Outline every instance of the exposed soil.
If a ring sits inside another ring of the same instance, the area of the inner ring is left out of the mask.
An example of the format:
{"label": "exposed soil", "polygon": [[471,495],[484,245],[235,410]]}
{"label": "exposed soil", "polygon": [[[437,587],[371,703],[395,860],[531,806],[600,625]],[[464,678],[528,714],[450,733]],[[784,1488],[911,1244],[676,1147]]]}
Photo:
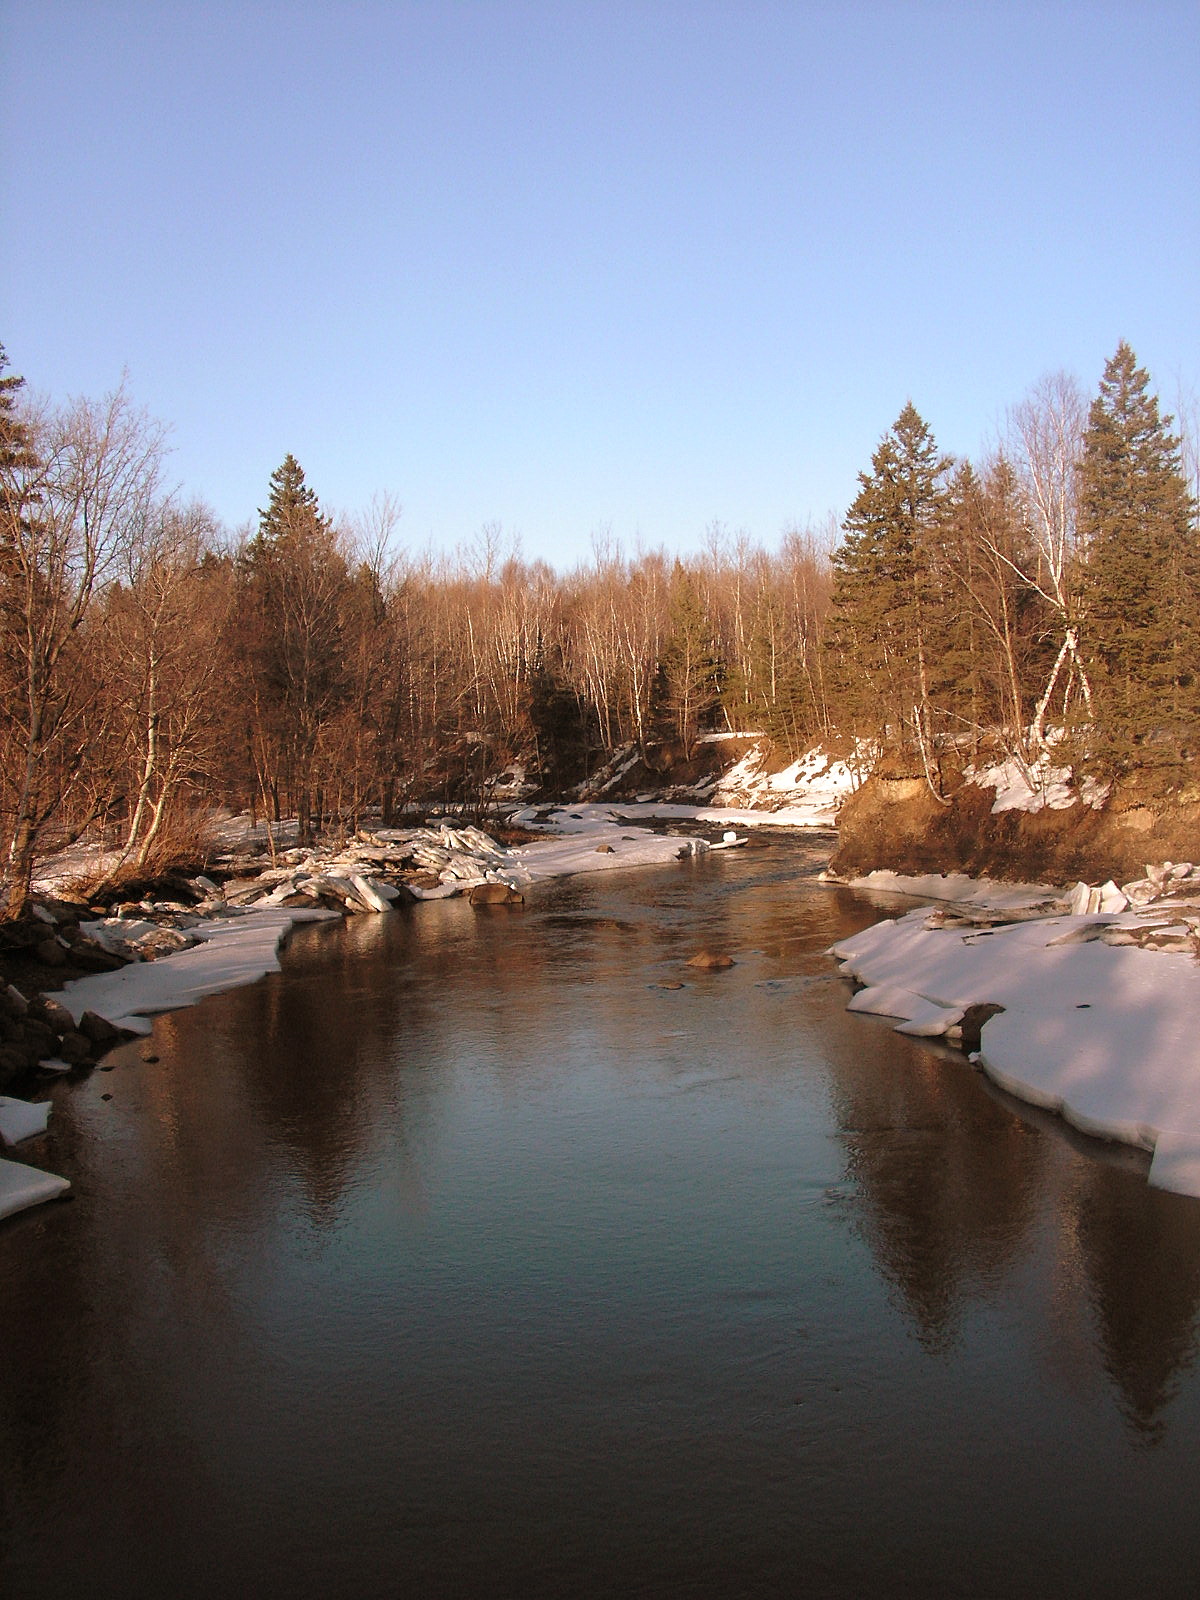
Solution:
{"label": "exposed soil", "polygon": [[883,869],[912,873],[959,871],[1013,881],[1030,880],[1054,883],[1124,881],[1142,877],[1147,862],[1200,861],[1200,778],[1170,785],[1143,774],[1117,782],[1102,810],[1079,803],[1063,810],[991,812],[994,791],[971,784],[947,787],[952,797],[949,806],[933,796],[923,774],[892,763],[874,774],[843,806],[838,819],[839,845],[831,865],[845,875]]}

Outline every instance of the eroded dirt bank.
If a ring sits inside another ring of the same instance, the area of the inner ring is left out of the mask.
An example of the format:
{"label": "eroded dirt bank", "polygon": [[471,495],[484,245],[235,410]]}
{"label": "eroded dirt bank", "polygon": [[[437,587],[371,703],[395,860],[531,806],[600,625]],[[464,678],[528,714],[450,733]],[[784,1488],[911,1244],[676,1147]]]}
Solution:
{"label": "eroded dirt bank", "polygon": [[1063,810],[1005,811],[993,816],[994,790],[971,784],[947,784],[949,805],[935,797],[920,770],[909,771],[894,763],[878,771],[845,801],[838,818],[839,845],[832,866],[845,875],[881,869],[912,873],[960,871],[1016,881],[1091,882],[1140,876],[1147,862],[1200,860],[1200,776],[1174,790],[1142,778],[1117,781],[1101,810],[1078,802]]}

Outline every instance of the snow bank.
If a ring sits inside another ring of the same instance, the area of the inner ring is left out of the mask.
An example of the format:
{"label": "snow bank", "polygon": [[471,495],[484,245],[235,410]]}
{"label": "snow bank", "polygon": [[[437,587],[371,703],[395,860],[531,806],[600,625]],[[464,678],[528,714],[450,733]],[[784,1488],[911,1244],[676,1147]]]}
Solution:
{"label": "snow bank", "polygon": [[[603,803],[581,803],[567,807],[531,806],[517,812],[510,819],[514,824],[531,830],[561,833],[586,832],[606,824],[641,824],[657,821],[685,821],[721,828],[786,827],[804,829],[833,829],[836,807],[815,799],[810,802],[771,809],[688,804],[650,800]],[[677,846],[688,841],[676,838]]]}
{"label": "snow bank", "polygon": [[938,927],[925,907],[894,920],[879,923],[832,948],[847,973],[869,987],[850,1006],[926,1022],[907,1031],[946,1032],[971,1005],[992,1003],[1005,1009],[986,1023],[977,1062],[998,1085],[1030,1103],[1057,1111],[1083,1132],[1133,1144],[1154,1152],[1150,1183],[1200,1197],[1200,1057],[1195,1030],[1200,1013],[1200,967],[1190,955],[1109,944],[1108,930],[1134,920],[1129,916],[1050,916],[989,927]]}
{"label": "snow bank", "polygon": [[278,949],[295,923],[338,918],[337,912],[300,908],[255,909],[201,923],[192,930],[200,942],[192,948],[149,962],[136,962],[117,971],[95,974],[69,982],[53,999],[65,1007],[77,1021],[88,1010],[133,1033],[148,1033],[152,1015],[188,1005],[210,994],[256,981],[266,973],[279,970]]}
{"label": "snow bank", "polygon": [[842,803],[857,782],[850,767],[845,762],[832,759],[821,747],[815,747],[783,769],[767,771],[764,747],[756,745],[716,784],[713,799],[743,811],[773,813],[777,825],[804,827],[832,827]]}
{"label": "snow bank", "polygon": [[988,879],[974,879],[964,874],[903,875],[883,868],[846,880],[827,873],[822,875],[826,881],[847,882],[850,887],[902,894],[927,899],[951,901],[959,904],[1014,909],[1040,903],[1057,892],[1043,885],[1001,883]]}

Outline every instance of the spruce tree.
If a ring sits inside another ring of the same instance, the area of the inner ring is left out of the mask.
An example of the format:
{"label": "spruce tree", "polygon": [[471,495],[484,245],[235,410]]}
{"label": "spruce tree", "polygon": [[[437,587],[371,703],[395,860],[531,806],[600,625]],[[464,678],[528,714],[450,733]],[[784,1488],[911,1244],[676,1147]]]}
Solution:
{"label": "spruce tree", "polygon": [[870,472],[859,473],[860,490],[843,523],[844,539],[833,555],[834,583],[829,639],[830,673],[838,708],[837,719],[845,731],[891,743],[917,743],[924,751],[930,732],[930,681],[945,612],[937,573],[940,527],[947,500],[945,477],[952,463],[939,453],[933,435],[910,401],[874,451]]}
{"label": "spruce tree", "polygon": [[24,385],[24,378],[5,372],[9,364],[4,346],[0,343],[0,519],[0,546],[10,543],[17,536],[18,526],[14,519],[24,519],[29,513],[29,498],[28,473],[38,465],[30,429],[18,413],[18,396]]}
{"label": "spruce tree", "polygon": [[719,701],[721,677],[712,626],[694,576],[677,559],[672,573],[666,637],[659,663],[657,705],[660,720],[676,734],[683,745],[685,759],[690,760],[695,740],[703,719]]}
{"label": "spruce tree", "polygon": [[322,768],[324,735],[345,701],[349,687],[343,647],[344,621],[353,586],[335,529],[323,512],[297,461],[290,453],[272,475],[267,508],[259,513],[259,531],[247,550],[244,565],[243,662],[254,690],[252,746],[257,750],[260,776],[278,811],[281,791],[295,804],[302,843],[312,838],[314,801],[322,781],[337,775]]}
{"label": "spruce tree", "polygon": [[1170,431],[1171,417],[1161,416],[1145,369],[1137,366],[1133,350],[1123,340],[1108,363],[1089,414],[1080,469],[1080,527],[1087,549],[1087,634],[1095,675],[1098,744],[1115,766],[1180,759],[1195,743],[1200,706],[1200,547],[1197,542],[1196,511],[1181,464],[1180,442]]}

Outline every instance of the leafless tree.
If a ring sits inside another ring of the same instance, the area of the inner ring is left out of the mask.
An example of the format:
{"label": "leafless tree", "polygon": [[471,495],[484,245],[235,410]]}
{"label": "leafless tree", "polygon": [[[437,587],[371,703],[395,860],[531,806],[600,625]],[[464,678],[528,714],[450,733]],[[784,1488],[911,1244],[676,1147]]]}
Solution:
{"label": "leafless tree", "polygon": [[88,713],[94,705],[105,643],[92,624],[94,599],[139,535],[154,502],[163,457],[164,429],[130,404],[123,387],[100,402],[80,400],[59,411],[43,406],[27,415],[34,456],[26,466],[5,470],[2,497],[0,596],[5,673],[10,687],[2,709],[5,854],[4,916],[15,917],[24,907],[40,838],[51,821],[58,818],[85,769],[85,755],[99,731]]}

